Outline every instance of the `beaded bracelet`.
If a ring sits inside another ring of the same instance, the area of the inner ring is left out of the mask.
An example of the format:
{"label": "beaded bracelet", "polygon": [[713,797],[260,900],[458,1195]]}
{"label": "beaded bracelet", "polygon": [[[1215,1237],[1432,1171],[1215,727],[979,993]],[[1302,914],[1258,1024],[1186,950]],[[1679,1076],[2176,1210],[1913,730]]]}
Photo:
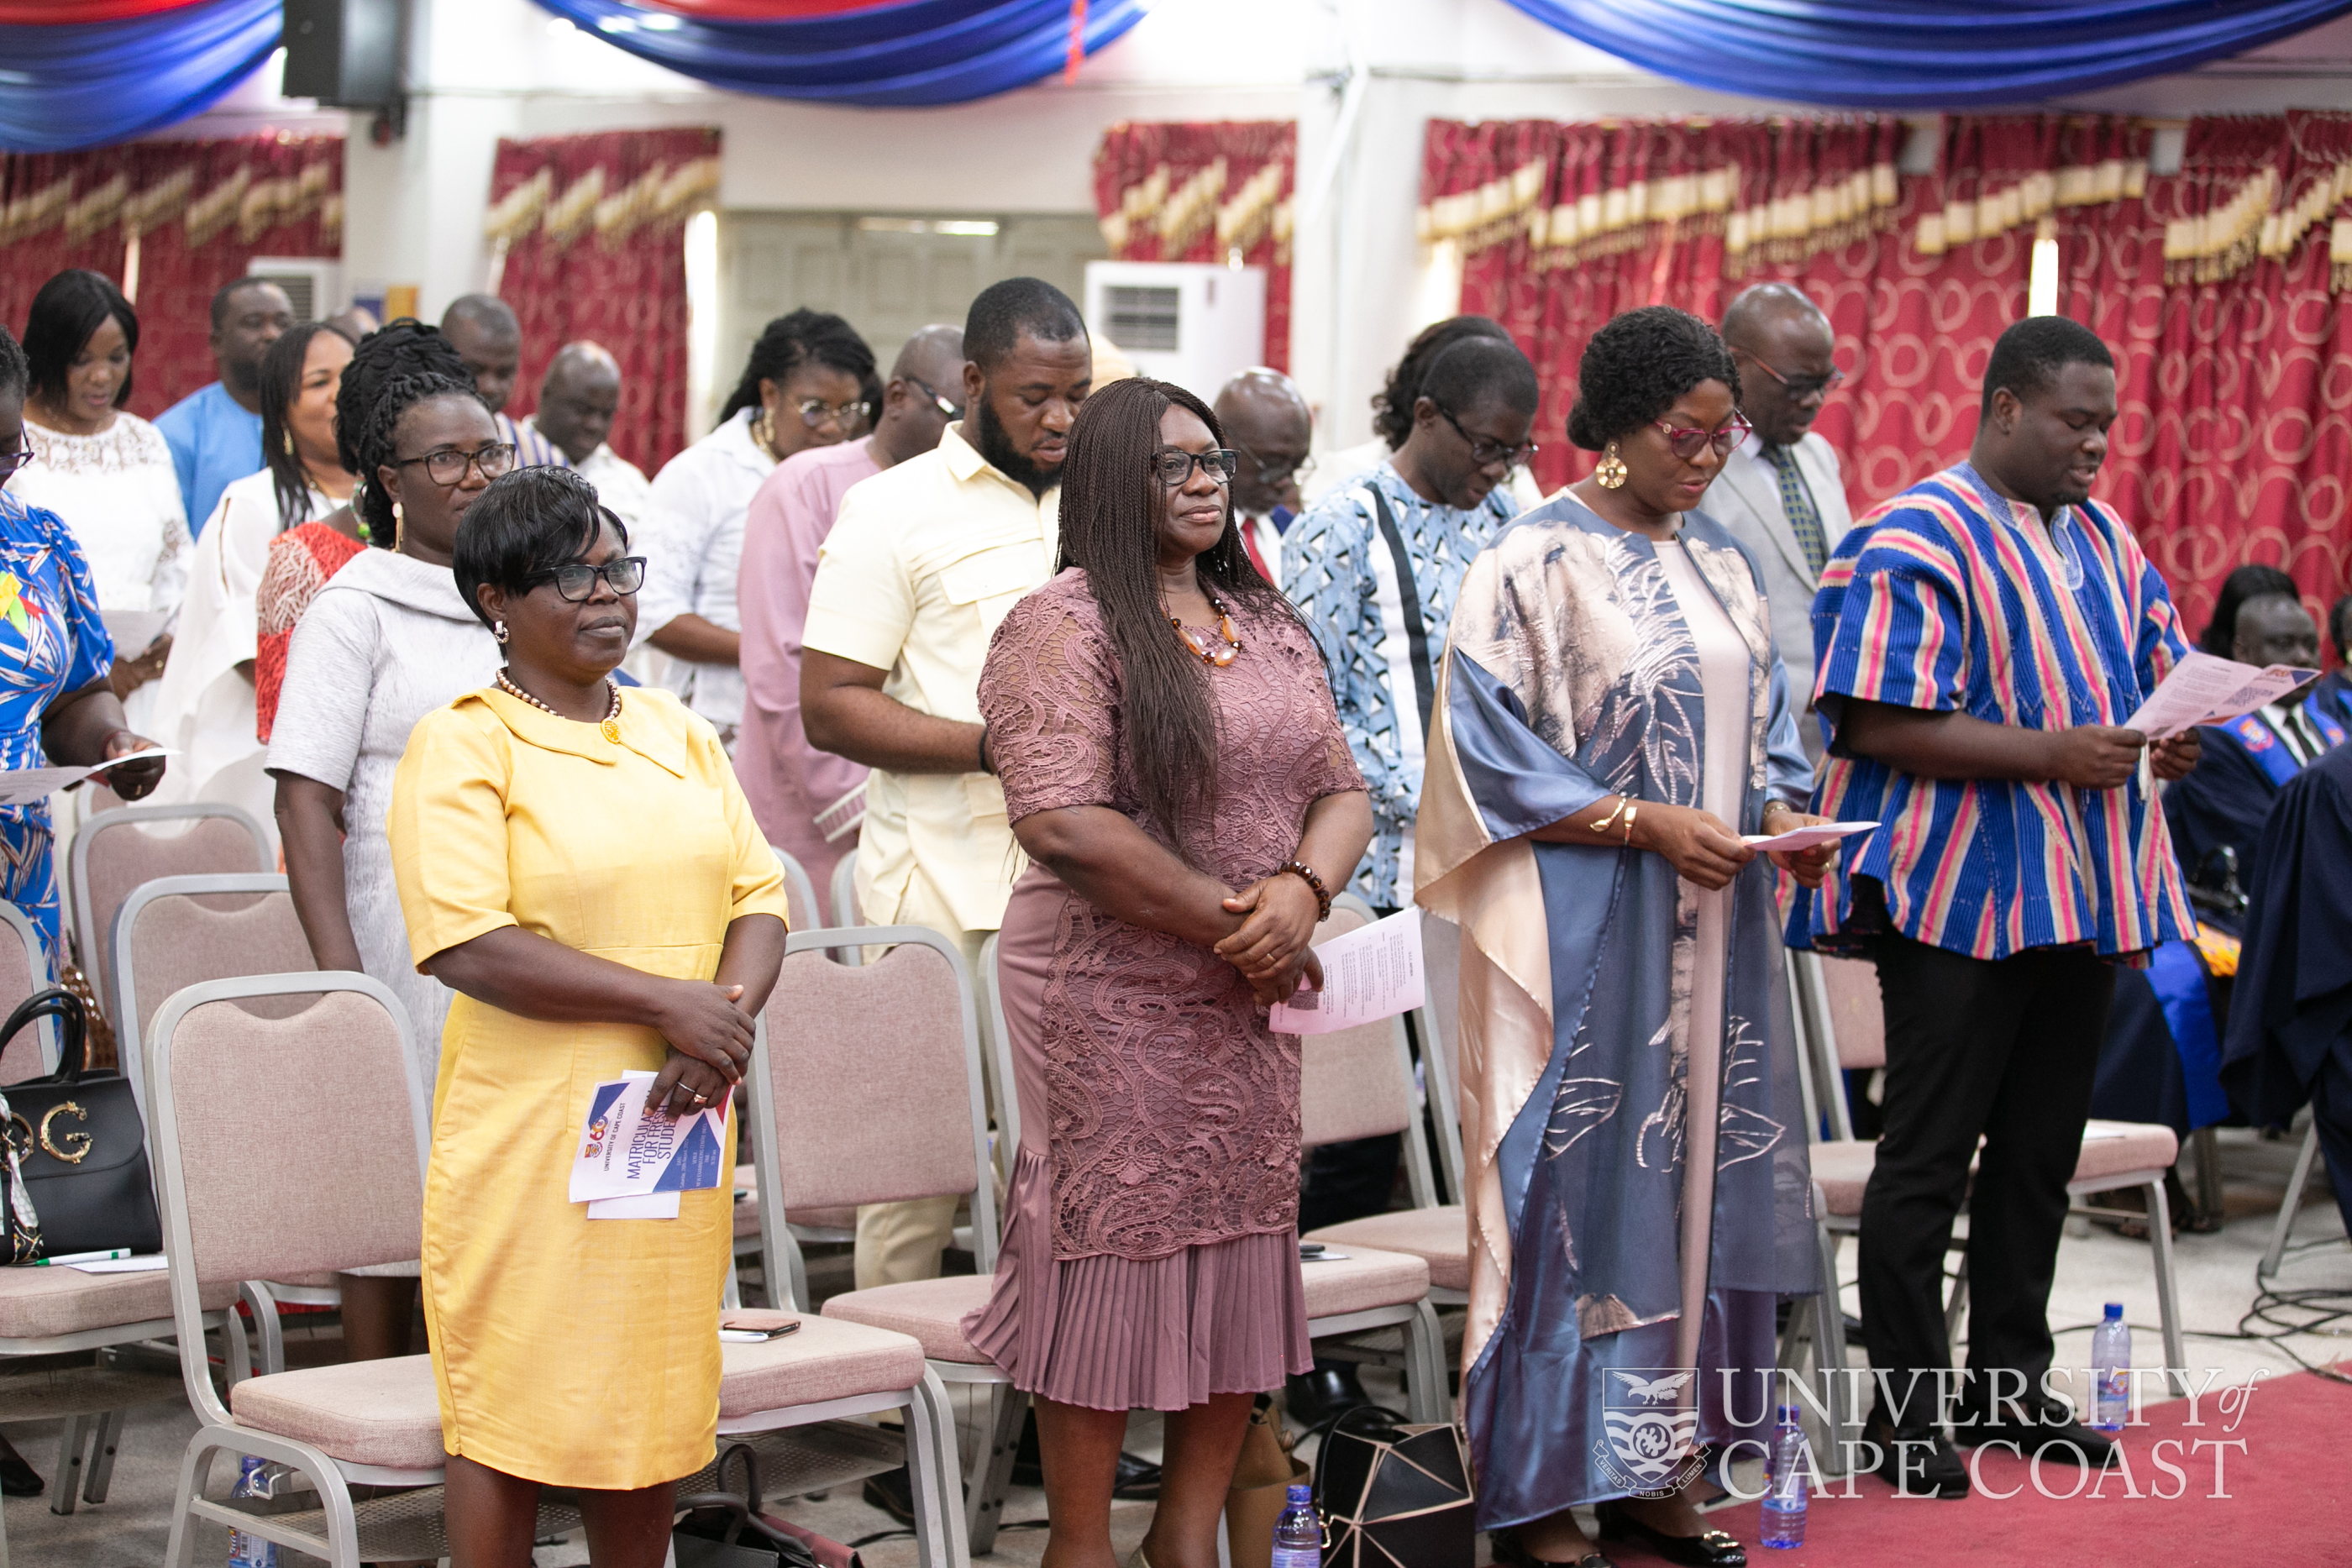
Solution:
{"label": "beaded bracelet", "polygon": [[1329,919],[1332,904],[1332,896],[1317,873],[1302,862],[1295,859],[1287,862],[1281,868],[1282,872],[1300,877],[1308,884],[1318,902],[1318,923]]}

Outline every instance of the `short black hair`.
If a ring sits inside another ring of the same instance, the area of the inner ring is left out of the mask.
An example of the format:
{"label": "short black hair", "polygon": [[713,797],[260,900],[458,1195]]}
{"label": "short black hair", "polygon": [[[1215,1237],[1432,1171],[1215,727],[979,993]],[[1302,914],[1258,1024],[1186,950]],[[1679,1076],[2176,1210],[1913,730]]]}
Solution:
{"label": "short black hair", "polygon": [[452,569],[457,591],[485,625],[490,624],[477,598],[478,587],[490,583],[515,596],[530,591],[534,575],[578,561],[593,548],[603,527],[611,527],[625,548],[628,539],[627,528],[611,509],[602,505],[593,484],[571,469],[549,465],[515,468],[492,481],[462,516],[455,538]]}
{"label": "short black hair", "polygon": [[1440,407],[1457,415],[1498,403],[1515,413],[1533,416],[1539,403],[1540,389],[1536,371],[1525,354],[1511,340],[1473,336],[1455,342],[1434,357],[1421,382],[1418,395],[1429,397]]}
{"label": "short black hair", "polygon": [[1461,315],[1433,323],[1416,335],[1397,364],[1390,371],[1381,391],[1371,398],[1374,430],[1392,451],[1402,447],[1412,431],[1414,406],[1428,368],[1441,353],[1465,340],[1482,338],[1510,341],[1508,332],[1496,321],[1483,315]]}
{"label": "short black hair", "polygon": [[210,305],[210,325],[216,332],[226,324],[230,311],[230,302],[236,294],[249,288],[264,287],[278,287],[271,278],[252,275],[245,275],[229,279],[216,289]]}
{"label": "short black hair", "polygon": [[2032,316],[2013,323],[1997,340],[1989,361],[1982,385],[1980,413],[1990,415],[1995,392],[2005,387],[2021,400],[2053,385],[2060,370],[2070,364],[2088,364],[2113,370],[2115,361],[2111,351],[2095,332],[2066,317]]}
{"label": "short black hair", "polygon": [[0,397],[24,397],[29,387],[29,371],[26,354],[15,337],[4,324],[0,324]]}
{"label": "short black hair", "polygon": [[1044,341],[1059,342],[1089,339],[1083,315],[1068,296],[1053,285],[1036,277],[1022,277],[1001,280],[980,292],[970,308],[964,331],[964,351],[968,359],[984,370],[1004,360],[1024,335]]}
{"label": "short black hair", "polygon": [[1743,391],[1736,361],[1714,329],[1696,316],[1669,306],[1653,306],[1624,312],[1603,325],[1588,341],[1580,359],[1578,394],[1567,422],[1567,438],[1579,448],[1597,451],[1661,416],[1683,395],[1708,380],[1725,383],[1737,403]]}
{"label": "short black hair", "polygon": [[2293,578],[2278,567],[2258,564],[2241,565],[2228,574],[2217,596],[2214,612],[2197,644],[2201,651],[2223,658],[2233,658],[2237,621],[2243,607],[2252,600],[2281,595],[2300,600],[2300,592]]}
{"label": "short black hair", "polygon": [[738,384],[721,412],[719,422],[723,425],[742,410],[761,404],[760,384],[764,379],[781,384],[801,365],[812,362],[842,371],[863,384],[874,373],[876,363],[872,350],[859,333],[841,316],[803,308],[770,321],[751,349]]}
{"label": "short black hair", "polygon": [[[135,354],[139,338],[137,315],[127,298],[106,276],[88,269],[68,269],[50,277],[37,293],[30,307],[22,346],[27,361],[29,392],[55,399],[63,399],[73,359],[110,316],[120,321],[128,349]],[[118,408],[127,402],[132,391],[132,377],[127,371],[114,401]]]}
{"label": "short black hair", "polygon": [[341,465],[360,481],[352,504],[373,543],[390,549],[398,532],[391,502],[375,482],[377,469],[396,460],[395,431],[400,416],[415,403],[447,394],[480,398],[471,376],[454,346],[436,329],[410,318],[400,318],[362,339],[342,375],[337,395],[337,444]]}

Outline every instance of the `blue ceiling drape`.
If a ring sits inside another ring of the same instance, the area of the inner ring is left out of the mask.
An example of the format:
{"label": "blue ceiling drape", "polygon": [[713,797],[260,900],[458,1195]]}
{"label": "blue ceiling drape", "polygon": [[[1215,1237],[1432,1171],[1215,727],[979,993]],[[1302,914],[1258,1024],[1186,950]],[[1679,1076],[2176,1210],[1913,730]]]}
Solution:
{"label": "blue ceiling drape", "polygon": [[1726,92],[1827,106],[1933,110],[2022,104],[2171,72],[2243,53],[2351,10],[2352,0],[1508,0],[1529,16],[1618,57],[1676,80]]}
{"label": "blue ceiling drape", "polygon": [[152,16],[89,24],[0,26],[0,151],[28,152],[66,151],[123,141],[186,119],[208,107],[263,63],[280,41],[280,0],[206,0]]}
{"label": "blue ceiling drape", "polygon": [[[914,0],[824,17],[771,21],[708,20],[615,0],[536,0],[544,8],[639,57],[717,87],[765,95],[866,106],[934,106],[967,101],[1025,86],[1062,68],[1068,55],[1070,0]],[[1087,7],[1084,47],[1090,55],[1124,34],[1146,14],[1143,0],[1096,0]]]}

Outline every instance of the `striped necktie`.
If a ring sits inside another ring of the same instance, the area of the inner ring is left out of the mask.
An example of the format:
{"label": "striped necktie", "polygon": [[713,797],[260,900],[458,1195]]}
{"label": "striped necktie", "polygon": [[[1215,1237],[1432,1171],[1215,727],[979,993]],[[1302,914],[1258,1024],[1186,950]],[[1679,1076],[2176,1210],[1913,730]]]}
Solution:
{"label": "striped necktie", "polygon": [[1814,501],[1798,466],[1794,451],[1786,445],[1768,445],[1762,450],[1776,471],[1783,512],[1816,580],[1826,563],[1828,547]]}

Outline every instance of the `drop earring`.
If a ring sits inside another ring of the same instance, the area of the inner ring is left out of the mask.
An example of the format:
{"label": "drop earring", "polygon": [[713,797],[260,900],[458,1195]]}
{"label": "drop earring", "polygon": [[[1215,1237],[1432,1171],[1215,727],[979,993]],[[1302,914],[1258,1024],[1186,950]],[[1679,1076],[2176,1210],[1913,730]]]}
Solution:
{"label": "drop earring", "polygon": [[506,624],[502,620],[493,622],[491,628],[495,641],[503,645],[510,642],[510,633]]}
{"label": "drop earring", "polygon": [[404,537],[404,516],[402,504],[396,500],[393,503],[392,509],[395,536],[394,549],[395,552],[399,551]]}
{"label": "drop earring", "polygon": [[1622,487],[1628,481],[1628,470],[1618,451],[1618,444],[1612,440],[1606,449],[1594,472],[1594,476],[1602,487],[1612,490]]}

